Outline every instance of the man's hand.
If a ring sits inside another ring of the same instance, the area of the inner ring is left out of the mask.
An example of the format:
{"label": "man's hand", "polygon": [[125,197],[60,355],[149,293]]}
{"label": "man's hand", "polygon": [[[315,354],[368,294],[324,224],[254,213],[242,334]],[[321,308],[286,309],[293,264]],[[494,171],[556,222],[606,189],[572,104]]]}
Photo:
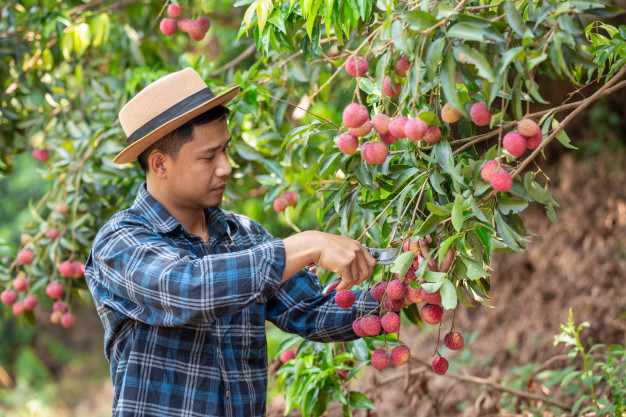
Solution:
{"label": "man's hand", "polygon": [[300,269],[313,262],[320,267],[336,273],[341,276],[342,281],[337,288],[337,292],[361,283],[372,275],[376,262],[366,249],[357,241],[343,236],[314,231],[307,231],[292,236],[283,240],[286,252],[286,264],[283,276],[283,282],[292,276]]}

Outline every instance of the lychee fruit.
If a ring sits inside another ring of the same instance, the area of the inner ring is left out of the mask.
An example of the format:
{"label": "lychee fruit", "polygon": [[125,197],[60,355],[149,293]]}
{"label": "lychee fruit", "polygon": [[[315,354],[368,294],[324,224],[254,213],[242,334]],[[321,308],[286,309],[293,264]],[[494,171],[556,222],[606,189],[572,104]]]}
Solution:
{"label": "lychee fruit", "polygon": [[420,294],[422,298],[426,303],[431,304],[441,304],[442,302],[441,296],[439,290],[435,291],[436,292],[430,293],[426,292],[423,288],[420,288],[421,293]]}
{"label": "lychee fruit", "polygon": [[376,301],[381,302],[383,297],[386,290],[386,282],[382,281],[380,281],[375,284],[374,284],[370,290],[371,295]]}
{"label": "lychee fruit", "polygon": [[65,203],[59,203],[54,206],[54,211],[62,216],[66,216],[69,212],[69,205]]}
{"label": "lychee fruit", "polygon": [[362,330],[365,335],[370,336],[375,336],[379,334],[381,330],[381,325],[379,317],[374,315],[369,315],[361,318],[360,325]]}
{"label": "lychee fruit", "polygon": [[198,16],[197,20],[200,25],[202,29],[202,31],[206,33],[209,29],[211,24],[209,19],[207,17],[203,16],[199,17]]}
{"label": "lychee fruit", "polygon": [[20,264],[24,265],[28,265],[32,264],[33,261],[35,256],[33,251],[29,249],[24,249],[19,252],[18,251],[17,259]]}
{"label": "lychee fruit", "polygon": [[404,345],[400,345],[393,348],[391,352],[392,359],[395,365],[399,366],[403,365],[407,363],[410,357],[410,350],[408,346]]}
{"label": "lychee fruit", "polygon": [[527,139],[520,134],[514,131],[510,131],[504,136],[503,141],[503,146],[508,153],[516,157],[522,155],[526,151],[527,145]]}
{"label": "lychee fruit", "polygon": [[21,292],[25,291],[28,287],[28,282],[25,277],[21,276],[17,276],[13,281],[13,286],[16,291]]}
{"label": "lychee fruit", "polygon": [[401,85],[400,83],[396,83],[391,80],[390,76],[385,76],[383,80],[383,94],[388,97],[394,97],[398,96],[401,90]]}
{"label": "lychee fruit", "polygon": [[357,103],[350,103],[344,110],[342,115],[342,119],[345,126],[350,127],[356,128],[362,126],[369,118],[369,112],[365,106]]}
{"label": "lychee fruit", "polygon": [[281,212],[285,210],[288,205],[289,207],[289,202],[283,197],[282,196],[277,198],[273,201],[273,209],[277,212]]}
{"label": "lychee fruit", "polygon": [[182,32],[185,33],[187,33],[187,26],[186,28],[187,23],[192,19],[186,18],[182,18],[184,19],[179,19],[177,22],[178,29]]}
{"label": "lychee fruit", "polygon": [[73,273],[72,278],[79,278],[83,276],[84,274],[85,267],[83,263],[79,262],[73,262],[72,264],[73,269]]}
{"label": "lychee fruit", "polygon": [[407,291],[407,296],[410,302],[413,303],[418,304],[424,301],[422,297],[421,292],[420,290],[417,290],[409,286],[408,290]]}
{"label": "lychee fruit", "polygon": [[447,371],[449,366],[448,361],[444,358],[439,356],[434,359],[432,363],[432,368],[435,373],[439,375],[444,375]]}
{"label": "lychee fruit", "polygon": [[51,239],[52,240],[57,240],[60,235],[60,233],[58,229],[56,228],[51,228],[53,229],[49,229],[45,232],[45,236]]}
{"label": "lychee fruit", "polygon": [[401,77],[405,78],[407,74],[407,72],[410,66],[410,62],[406,56],[401,56],[396,63],[395,70],[396,74],[400,76]]}
{"label": "lychee fruit", "polygon": [[290,206],[296,205],[298,201],[298,194],[294,191],[287,191],[281,196],[287,201]]}
{"label": "lychee fruit", "polygon": [[72,313],[68,312],[67,312],[62,315],[61,319],[61,323],[63,327],[68,328],[72,327],[75,323],[75,317]]}
{"label": "lychee fruit", "polygon": [[464,340],[462,336],[459,332],[455,331],[451,331],[444,336],[444,342],[445,346],[452,350],[457,350],[461,349],[464,345]]}
{"label": "lychee fruit", "polygon": [[279,356],[280,360],[283,364],[287,363],[288,361],[295,358],[296,356],[295,352],[292,350],[286,350],[282,352],[281,352]]}
{"label": "lychee fruit", "polygon": [[397,140],[397,138],[392,135],[388,132],[389,133],[382,134],[378,134],[378,136],[381,141],[382,142],[388,145],[390,145],[394,144]]}
{"label": "lychee fruit", "polygon": [[399,315],[393,312],[388,312],[380,319],[381,325],[384,330],[389,333],[395,333],[399,330],[400,326],[400,319]]}
{"label": "lychee fruit", "polygon": [[16,301],[18,296],[16,291],[11,289],[8,289],[3,291],[0,295],[0,299],[4,304],[8,306],[12,306]]}
{"label": "lychee fruit", "polygon": [[418,141],[424,138],[424,134],[425,135],[428,128],[426,124],[422,119],[418,118],[414,118],[407,121],[404,128],[405,130],[405,136],[410,140],[414,142]]}
{"label": "lychee fruit", "polygon": [[504,169],[497,172],[492,175],[490,179],[490,184],[496,191],[505,192],[509,191],[512,187],[513,182],[512,178],[508,172]]}
{"label": "lychee fruit", "polygon": [[407,239],[403,244],[403,248],[402,246],[404,252],[411,251],[417,252],[419,250],[419,246],[417,242],[412,241],[411,239]]}
{"label": "lychee fruit", "polygon": [[380,348],[375,350],[372,354],[371,361],[372,366],[376,369],[381,370],[387,369],[390,365],[392,360],[391,356],[382,348]]}
{"label": "lychee fruit", "polygon": [[535,135],[527,138],[527,148],[531,150],[533,150],[537,148],[541,143],[543,139],[543,135],[541,131]]}
{"label": "lychee fruit", "polygon": [[42,148],[35,148],[32,150],[32,154],[33,158],[37,160],[37,161],[44,162],[48,160],[50,155],[50,151],[48,149]]}
{"label": "lychee fruit", "polygon": [[206,33],[203,29],[202,24],[196,20],[191,20],[186,23],[186,31],[194,41],[201,41],[204,37]]}
{"label": "lychee fruit", "polygon": [[343,134],[336,138],[336,144],[340,151],[348,155],[352,155],[357,149],[359,144],[359,140],[354,136],[350,134]]}
{"label": "lychee fruit", "polygon": [[365,75],[368,69],[368,61],[361,57],[351,57],[347,60],[345,68],[347,73],[352,76],[356,77]]}
{"label": "lychee fruit", "polygon": [[68,306],[64,301],[58,300],[54,302],[53,307],[53,311],[58,311],[62,313],[63,313],[67,312],[69,307]]}
{"label": "lychee fruit", "polygon": [[387,115],[383,114],[377,114],[372,117],[371,124],[378,134],[385,134],[389,132],[389,127],[388,127],[390,120],[390,119]]}
{"label": "lychee fruit", "polygon": [[29,295],[24,298],[23,302],[24,308],[28,310],[32,310],[36,307],[37,303],[37,298],[33,295]]}
{"label": "lychee fruit", "polygon": [[61,317],[62,319],[63,313],[60,311],[54,311],[51,313],[50,320],[51,322],[55,324],[57,324],[61,322]]}
{"label": "lychee fruit", "polygon": [[354,136],[357,137],[363,137],[370,133],[372,129],[371,121],[367,120],[366,120],[364,124],[356,128],[349,127],[349,133]]}
{"label": "lychee fruit", "polygon": [[12,306],[12,310],[14,315],[17,316],[24,314],[26,310],[22,302],[15,302]]}
{"label": "lychee fruit", "polygon": [[63,292],[63,288],[61,284],[56,282],[55,282],[48,284],[46,288],[46,293],[49,297],[53,299],[57,299],[61,297]]}
{"label": "lychee fruit", "polygon": [[351,307],[354,303],[356,298],[354,291],[348,290],[341,290],[335,294],[335,301],[339,307],[343,309],[347,309]]}
{"label": "lychee fruit", "polygon": [[426,142],[434,144],[435,143],[439,142],[442,136],[441,132],[438,126],[429,126],[426,131],[423,138]]}
{"label": "lychee fruit", "polygon": [[526,118],[518,122],[517,127],[517,131],[522,135],[526,137],[531,137],[536,135],[541,132],[541,131],[538,125],[535,121],[531,119]]}
{"label": "lychee fruit", "polygon": [[385,300],[385,308],[388,310],[395,312],[399,312],[404,306],[404,299],[395,300],[391,300],[388,296]]}
{"label": "lychee fruit", "polygon": [[443,315],[443,310],[442,306],[433,304],[426,304],[420,309],[421,316],[426,322],[432,324],[436,324],[440,323]]}
{"label": "lychee fruit", "polygon": [[364,337],[368,336],[363,330],[361,326],[361,319],[357,319],[353,321],[352,326],[354,332],[360,337]]}
{"label": "lychee fruit", "polygon": [[177,19],[182,15],[182,7],[176,4],[172,3],[170,3],[167,8],[167,13],[170,18]]}
{"label": "lychee fruit", "polygon": [[389,133],[393,136],[398,139],[404,138],[406,137],[405,130],[405,126],[408,120],[408,118],[404,116],[402,116],[395,118],[391,119],[388,126],[389,130]]}
{"label": "lychee fruit", "polygon": [[163,18],[160,22],[159,26],[161,31],[164,35],[169,36],[173,35],[176,31],[177,25],[175,21],[173,19],[169,18]]}
{"label": "lychee fruit", "polygon": [[486,104],[483,102],[478,102],[473,104],[470,110],[470,116],[473,122],[478,126],[485,126],[489,124],[491,120],[492,112],[488,109]]}
{"label": "lychee fruit", "polygon": [[406,294],[406,284],[400,280],[396,279],[388,283],[387,290],[388,297],[392,300],[398,300],[403,299]]}
{"label": "lychee fruit", "polygon": [[368,163],[373,164],[380,164],[384,162],[388,154],[388,150],[384,143],[371,141],[363,144],[362,148],[361,153],[362,158]]}
{"label": "lychee fruit", "polygon": [[[416,277],[415,273],[415,269],[411,268],[410,268],[405,275],[403,279],[404,284],[405,283],[408,283],[408,281],[415,281]],[[408,289],[407,287],[407,291],[408,293]]]}
{"label": "lychee fruit", "polygon": [[454,123],[461,119],[462,115],[462,113],[451,105],[450,103],[446,103],[443,107],[441,113],[441,117],[444,122],[449,123]]}
{"label": "lychee fruit", "polygon": [[481,169],[481,176],[484,181],[489,182],[492,176],[492,175],[501,170],[502,170],[502,168],[497,160],[490,160],[486,162],[485,163]]}
{"label": "lychee fruit", "polygon": [[69,278],[73,278],[75,273],[74,269],[74,265],[72,262],[66,261],[62,261],[64,262],[61,262],[58,268],[60,274],[65,277]]}

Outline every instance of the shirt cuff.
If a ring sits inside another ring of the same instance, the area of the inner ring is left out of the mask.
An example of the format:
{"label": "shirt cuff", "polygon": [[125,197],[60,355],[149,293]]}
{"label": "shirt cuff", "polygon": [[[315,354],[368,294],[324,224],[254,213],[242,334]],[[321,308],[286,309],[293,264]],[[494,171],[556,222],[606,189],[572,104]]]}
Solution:
{"label": "shirt cuff", "polygon": [[260,283],[260,298],[259,302],[264,303],[279,291],[285,266],[285,249],[283,240],[276,238],[268,241],[258,246],[258,270],[261,278]]}

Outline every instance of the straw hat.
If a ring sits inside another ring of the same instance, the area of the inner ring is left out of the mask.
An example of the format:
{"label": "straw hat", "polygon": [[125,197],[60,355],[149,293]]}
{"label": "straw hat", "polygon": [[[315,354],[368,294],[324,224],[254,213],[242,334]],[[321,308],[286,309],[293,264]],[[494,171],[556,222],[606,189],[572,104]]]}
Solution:
{"label": "straw hat", "polygon": [[197,72],[190,67],[183,70],[166,75],[144,88],[121,109],[119,116],[122,127],[127,137],[128,146],[124,149],[114,158],[113,162],[123,164],[136,160],[140,153],[161,138],[197,116],[216,106],[227,104],[239,91],[239,86],[232,87],[216,96],[210,89]]}

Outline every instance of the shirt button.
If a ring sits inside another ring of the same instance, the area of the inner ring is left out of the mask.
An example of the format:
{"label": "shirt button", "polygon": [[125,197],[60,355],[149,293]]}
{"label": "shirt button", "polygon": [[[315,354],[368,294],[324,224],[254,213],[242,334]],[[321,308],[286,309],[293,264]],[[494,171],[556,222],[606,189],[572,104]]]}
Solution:
{"label": "shirt button", "polygon": [[226,397],[230,397],[230,390],[226,390]]}
{"label": "shirt button", "polygon": [[220,354],[221,352],[221,351],[220,347],[217,347],[217,353]]}

